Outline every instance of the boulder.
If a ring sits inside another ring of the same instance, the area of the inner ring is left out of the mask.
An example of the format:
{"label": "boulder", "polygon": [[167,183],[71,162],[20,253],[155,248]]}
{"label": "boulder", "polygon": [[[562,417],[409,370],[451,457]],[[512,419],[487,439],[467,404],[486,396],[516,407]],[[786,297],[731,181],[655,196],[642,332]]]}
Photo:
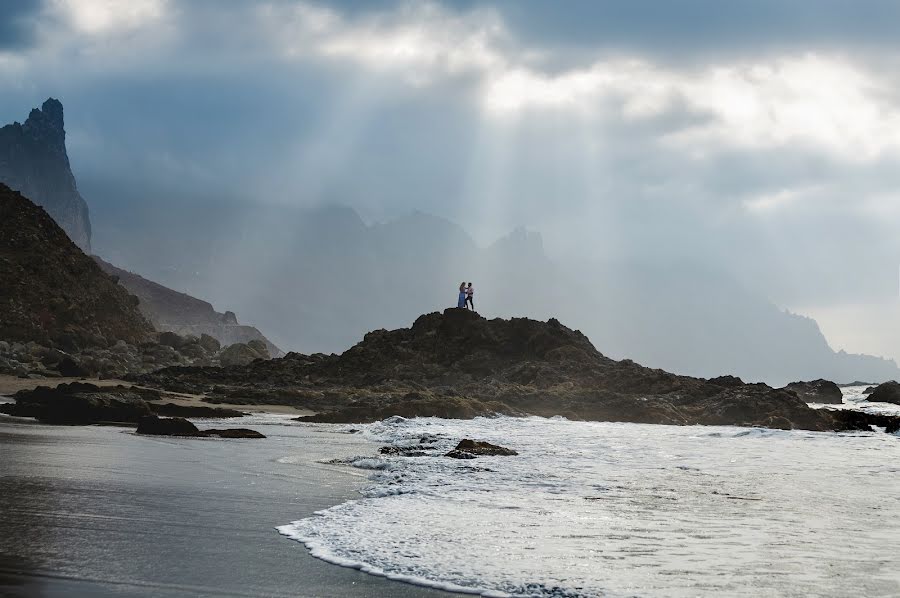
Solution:
{"label": "boulder", "polygon": [[900,405],[900,383],[893,381],[889,381],[875,387],[868,395],[867,400],[873,402],[882,402]]}
{"label": "boulder", "polygon": [[243,366],[248,365],[257,359],[268,359],[268,352],[262,344],[263,352],[258,351],[259,347],[251,347],[250,344],[236,343],[225,348],[219,355],[219,361],[224,366]]}
{"label": "boulder", "polygon": [[148,415],[139,420],[136,432],[140,434],[174,436],[194,436],[198,437],[203,435],[195,425],[189,421],[181,417],[161,418],[155,415]]}
{"label": "boulder", "polygon": [[182,355],[190,359],[204,359],[208,357],[208,351],[198,342],[184,344],[178,348],[178,352]]}
{"label": "boulder", "polygon": [[188,437],[216,437],[233,439],[238,438],[266,438],[263,434],[256,431],[244,428],[199,430],[194,424],[181,417],[163,418],[152,415],[140,419],[136,432],[140,434]]}
{"label": "boulder", "polygon": [[102,388],[92,384],[77,383],[61,384],[55,388],[40,386],[35,389],[19,391],[13,397],[17,403],[2,406],[3,412],[13,415],[25,417],[33,417],[44,423],[76,425],[91,424],[101,422],[112,422],[135,423],[142,417],[151,413],[149,404],[142,398],[148,394],[159,394],[154,391],[143,391],[128,389],[124,387],[110,387]]}
{"label": "boulder", "polygon": [[56,368],[61,375],[67,377],[86,377],[91,373],[82,365],[69,356],[65,356],[57,363]]}
{"label": "boulder", "polygon": [[476,457],[506,457],[519,454],[514,450],[479,440],[473,440],[465,438],[458,443],[454,449],[443,456],[455,459],[473,459]]}
{"label": "boulder", "polygon": [[467,439],[462,439],[454,449],[445,454],[446,457],[461,459],[470,459],[479,456],[514,456],[519,454],[516,451],[486,442]]}
{"label": "boulder", "polygon": [[173,332],[166,331],[159,333],[158,338],[159,344],[167,346],[177,350],[180,347],[185,344],[185,339],[179,335]]}
{"label": "boulder", "polygon": [[221,344],[216,338],[204,333],[205,334],[201,334],[198,344],[205,349],[208,353],[214,353],[218,352],[221,348]]}
{"label": "boulder", "polygon": [[840,388],[836,383],[822,379],[806,382],[793,382],[785,386],[784,390],[794,392],[799,398],[808,403],[843,404],[843,394]]}

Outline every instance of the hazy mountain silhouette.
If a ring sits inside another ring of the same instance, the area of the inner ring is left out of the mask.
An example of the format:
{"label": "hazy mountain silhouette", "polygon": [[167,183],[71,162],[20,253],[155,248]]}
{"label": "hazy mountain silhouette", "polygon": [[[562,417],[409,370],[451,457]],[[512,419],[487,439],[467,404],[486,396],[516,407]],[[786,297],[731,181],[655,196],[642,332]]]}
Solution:
{"label": "hazy mountain silhouette", "polygon": [[44,208],[76,244],[87,254],[91,254],[91,228],[87,204],[78,191],[66,152],[63,107],[58,100],[49,97],[40,109],[34,108],[23,125],[17,122],[0,128],[0,181]]}
{"label": "hazy mountain silhouette", "polygon": [[[462,280],[475,282],[477,310],[487,316],[557,317],[580,327],[603,353],[684,374],[708,377],[726,373],[779,385],[797,379],[883,380],[900,376],[894,361],[832,351],[814,320],[783,311],[726,274],[691,263],[652,264],[626,261],[561,263],[546,257],[539,234],[519,229],[487,247],[479,247],[461,227],[447,220],[419,212],[385,223],[367,225],[353,209],[335,205],[306,209],[219,199],[211,202],[165,194],[155,194],[153,203],[131,201],[129,208],[101,201],[96,211],[103,233],[97,243],[120,264],[174,287],[230,305],[265,331],[282,349],[306,352],[341,352],[371,329],[408,326],[418,314],[455,304],[457,286]],[[164,238],[163,251],[148,250]],[[99,185],[93,194],[109,197]]]}

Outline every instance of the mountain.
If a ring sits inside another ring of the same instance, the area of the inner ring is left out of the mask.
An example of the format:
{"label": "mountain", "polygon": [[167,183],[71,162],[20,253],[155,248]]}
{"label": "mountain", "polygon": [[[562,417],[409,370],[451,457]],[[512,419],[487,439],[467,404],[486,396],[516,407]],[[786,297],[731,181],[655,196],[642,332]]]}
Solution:
{"label": "mountain", "polygon": [[210,303],[176,291],[144,278],[137,274],[118,268],[96,256],[92,256],[98,265],[129,292],[140,300],[138,307],[143,315],[160,331],[173,332],[183,336],[193,336],[200,337],[205,334],[217,339],[222,345],[230,345],[258,340],[265,344],[270,355],[274,357],[283,355],[282,351],[272,343],[256,328],[238,323],[236,315],[230,311],[223,313],[216,312]]}
{"label": "mountain", "polygon": [[604,348],[605,354],[688,375],[708,377],[726,373],[779,386],[796,380],[831,379],[841,382],[860,379],[874,382],[900,378],[900,371],[892,360],[833,351],[813,319],[786,312],[724,272],[693,263],[649,263],[635,260],[563,261],[547,257],[539,233],[520,229],[484,248],[454,222],[418,212],[383,223],[367,224],[351,209],[335,205],[301,209],[282,204],[251,204],[233,200],[208,201],[155,192],[153,202],[134,195],[128,205],[107,200],[101,187],[91,194],[98,197],[99,244],[115,254],[116,262],[166,284],[229,306],[270,334],[272,341],[284,349],[310,353],[343,351],[372,328],[397,328],[419,313],[456,304],[456,289],[462,280],[475,282],[477,311],[492,316],[557,317],[578,325]]}
{"label": "mountain", "polygon": [[17,122],[0,128],[0,181],[21,193],[45,209],[75,243],[86,253],[91,254],[91,227],[87,204],[78,191],[66,152],[63,107],[58,100],[49,97],[39,109],[33,109],[23,125]]}
{"label": "mountain", "polygon": [[45,210],[5,185],[0,184],[0,312],[0,340],[32,342],[57,347],[69,352],[96,346],[107,347],[119,341],[136,344],[152,341],[156,331],[137,309],[138,300],[132,296],[77,247]]}

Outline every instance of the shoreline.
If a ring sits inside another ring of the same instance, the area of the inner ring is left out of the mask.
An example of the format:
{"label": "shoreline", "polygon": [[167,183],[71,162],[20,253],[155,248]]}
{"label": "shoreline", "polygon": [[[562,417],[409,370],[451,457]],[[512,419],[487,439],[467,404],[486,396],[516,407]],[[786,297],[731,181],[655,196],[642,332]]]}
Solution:
{"label": "shoreline", "polygon": [[304,545],[279,534],[276,528],[355,498],[367,478],[350,468],[322,463],[333,457],[369,453],[372,444],[356,435],[341,433],[321,425],[253,424],[269,437],[264,440],[179,439],[140,436],[121,428],[102,426],[51,426],[9,416],[0,416],[0,446],[5,458],[0,465],[0,490],[4,497],[4,509],[0,516],[0,595],[21,596],[115,595],[194,596],[358,596],[389,595],[404,598],[449,596],[454,594],[372,576],[359,570],[334,565],[311,555]]}

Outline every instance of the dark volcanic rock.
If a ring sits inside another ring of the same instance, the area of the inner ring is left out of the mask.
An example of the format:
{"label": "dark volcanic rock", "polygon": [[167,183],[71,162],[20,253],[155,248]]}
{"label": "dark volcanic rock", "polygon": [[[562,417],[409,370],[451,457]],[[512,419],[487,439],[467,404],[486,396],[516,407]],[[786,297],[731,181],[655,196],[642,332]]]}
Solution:
{"label": "dark volcanic rock", "polygon": [[519,454],[516,451],[486,442],[467,439],[462,439],[454,449],[445,454],[446,457],[467,459],[479,456],[514,456]]}
{"label": "dark volcanic rock", "polygon": [[0,128],[0,182],[20,192],[45,209],[74,243],[87,253],[90,253],[91,229],[87,204],[78,192],[66,152],[64,124],[62,103],[50,97],[40,109],[33,109],[24,124],[15,123]]}
{"label": "dark volcanic rock", "polygon": [[203,435],[195,425],[189,421],[181,417],[161,418],[154,415],[148,415],[139,420],[136,432],[140,434],[174,436],[186,436],[199,437]]}
{"label": "dark volcanic rock", "polygon": [[829,410],[835,422],[835,428],[839,431],[870,431],[873,426],[884,428],[886,433],[895,433],[900,431],[900,416],[879,414],[847,409]]}
{"label": "dark volcanic rock", "polygon": [[56,388],[40,386],[33,390],[24,390],[14,394],[15,404],[0,405],[0,411],[12,415],[35,418],[45,423],[64,424],[88,424],[104,422],[136,423],[144,416],[155,414],[185,417],[230,418],[244,416],[242,412],[232,409],[201,406],[183,406],[171,404],[156,404],[162,397],[158,391],[124,386],[99,386],[88,383],[59,384]]}
{"label": "dark volcanic rock", "polygon": [[20,391],[14,395],[15,405],[0,405],[0,410],[8,414],[25,417],[33,417],[45,423],[60,424],[89,424],[101,422],[137,422],[140,418],[152,413],[148,404],[144,399],[146,394],[155,392],[128,389],[124,387],[113,388],[103,388],[87,383],[60,384],[57,388],[40,386],[33,390]]}
{"label": "dark volcanic rock", "polygon": [[152,415],[140,419],[136,432],[140,434],[155,435],[193,437],[216,437],[233,439],[240,438],[266,438],[263,434],[256,431],[244,428],[199,430],[194,424],[187,420],[179,417],[163,418]]}
{"label": "dark volcanic rock", "polygon": [[900,383],[893,381],[889,381],[875,387],[868,395],[867,400],[874,402],[883,402],[896,404],[900,405]]}
{"label": "dark volcanic rock", "polygon": [[89,371],[69,356],[65,356],[57,363],[56,368],[59,373],[63,376],[70,377],[84,377],[90,375]]}
{"label": "dark volcanic rock", "polygon": [[168,368],[133,379],[145,385],[211,395],[215,401],[244,401],[251,395],[317,410],[318,414],[301,420],[325,422],[369,422],[395,415],[407,417],[431,416],[461,418],[495,414],[529,414],[590,420],[689,425],[694,424],[760,426],[788,429],[832,430],[841,425],[827,412],[811,409],[794,393],[760,384],[746,384],[731,376],[708,381],[647,368],[628,360],[615,361],[600,354],[584,335],[553,320],[541,322],[523,318],[486,320],[472,311],[450,309],[419,317],[410,329],[370,331],[359,344],[340,355],[305,355],[290,353],[282,358],[226,368]]}
{"label": "dark volcanic rock", "polygon": [[269,359],[268,351],[265,345],[260,341],[252,341],[248,344],[240,343],[236,343],[227,347],[220,353],[219,359],[223,366],[240,366],[247,365],[258,359]]}
{"label": "dark volcanic rock", "polygon": [[836,383],[823,379],[819,379],[808,382],[793,382],[785,386],[784,390],[790,391],[796,393],[798,397],[808,403],[843,404],[843,395],[840,388]]}
{"label": "dark volcanic rock", "polygon": [[0,338],[7,341],[34,342],[72,352],[89,347],[107,347],[119,340],[137,344],[153,340],[153,328],[138,311],[136,299],[119,286],[73,243],[46,212],[18,193],[0,183],[0,320]]}

